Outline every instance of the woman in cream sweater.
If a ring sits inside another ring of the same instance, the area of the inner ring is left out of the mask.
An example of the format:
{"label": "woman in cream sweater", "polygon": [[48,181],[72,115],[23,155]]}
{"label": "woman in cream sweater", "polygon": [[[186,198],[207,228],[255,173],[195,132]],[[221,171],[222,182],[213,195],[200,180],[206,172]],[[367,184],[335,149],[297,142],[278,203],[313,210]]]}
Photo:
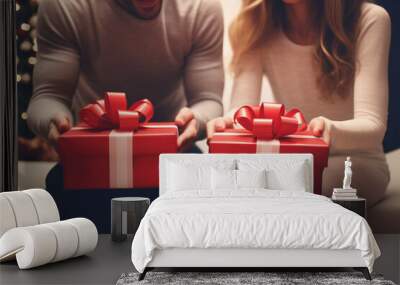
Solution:
{"label": "woman in cream sweater", "polygon": [[388,168],[383,151],[382,142],[386,129],[388,101],[388,57],[390,41],[390,19],[386,11],[379,6],[359,0],[243,0],[241,11],[230,27],[230,38],[233,50],[232,70],[235,76],[233,90],[229,112],[222,118],[214,119],[208,123],[208,136],[227,127],[231,127],[233,113],[242,105],[259,105],[263,76],[269,81],[272,91],[272,96],[268,101],[282,103],[289,109],[295,107],[302,110],[314,135],[322,137],[330,146],[329,162],[323,178],[323,194],[330,196],[334,187],[341,187],[343,176],[343,169],[346,156],[352,156],[354,172],[352,186],[358,189],[359,195],[366,198],[369,206],[373,205],[383,197],[390,177]]}

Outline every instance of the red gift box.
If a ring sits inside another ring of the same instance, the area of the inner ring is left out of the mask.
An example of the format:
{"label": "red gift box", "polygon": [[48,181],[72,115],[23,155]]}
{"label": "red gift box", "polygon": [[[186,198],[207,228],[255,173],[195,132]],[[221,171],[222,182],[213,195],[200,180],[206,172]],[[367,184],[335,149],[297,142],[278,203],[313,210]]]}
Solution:
{"label": "red gift box", "polygon": [[302,114],[299,110],[295,109],[285,113],[284,106],[280,104],[274,104],[264,103],[257,107],[247,106],[241,107],[234,115],[235,121],[244,127],[244,129],[228,129],[223,132],[218,132],[208,141],[210,153],[309,153],[314,155],[314,193],[321,194],[322,190],[322,177],[324,168],[328,166],[329,147],[322,139],[311,135],[310,133],[306,131],[307,125]]}
{"label": "red gift box", "polygon": [[61,136],[59,142],[59,152],[64,171],[64,188],[69,189],[92,189],[149,188],[158,187],[158,161],[160,153],[177,153],[178,127],[172,123],[148,123],[153,113],[153,107],[149,100],[143,100],[136,102],[130,109],[126,108],[125,93],[106,93],[105,100],[98,101],[83,108],[80,113],[81,123]]}

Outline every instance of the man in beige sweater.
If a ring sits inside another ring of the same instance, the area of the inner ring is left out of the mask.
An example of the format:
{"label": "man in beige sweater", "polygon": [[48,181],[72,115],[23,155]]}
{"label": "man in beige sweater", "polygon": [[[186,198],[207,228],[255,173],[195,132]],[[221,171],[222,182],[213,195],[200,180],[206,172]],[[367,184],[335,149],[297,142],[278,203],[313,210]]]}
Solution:
{"label": "man in beige sweater", "polygon": [[76,0],[72,1],[54,0],[45,0],[40,2],[37,31],[38,61],[34,71],[34,93],[28,109],[28,122],[33,131],[55,143],[60,133],[64,132],[76,123],[78,111],[85,105],[101,98],[104,91],[118,91],[127,92],[129,104],[141,98],[149,98],[155,105],[155,121],[175,121],[182,130],[178,143],[181,147],[204,135],[205,123],[209,120],[222,114],[221,98],[223,87],[222,49],[223,27],[222,11],[218,0],[196,0],[192,1],[176,0]]}
{"label": "man in beige sweater", "polygon": [[[223,69],[222,60],[223,22],[222,11],[219,0],[44,0],[40,2],[37,27],[38,61],[34,71],[34,93],[28,109],[28,122],[33,131],[56,144],[59,136],[77,122],[77,114],[84,105],[102,98],[103,91],[121,91],[127,93],[129,105],[140,98],[148,98],[155,104],[155,112],[154,121],[175,121],[180,129],[178,144],[181,149],[187,148],[195,140],[204,136],[207,121],[222,114]],[[64,218],[79,216],[87,217],[94,221],[100,232],[109,232],[110,198],[125,195],[138,195],[153,198],[157,197],[157,189],[152,190],[118,191],[63,191],[62,172],[58,166],[49,173],[46,182],[48,191],[54,196]]]}

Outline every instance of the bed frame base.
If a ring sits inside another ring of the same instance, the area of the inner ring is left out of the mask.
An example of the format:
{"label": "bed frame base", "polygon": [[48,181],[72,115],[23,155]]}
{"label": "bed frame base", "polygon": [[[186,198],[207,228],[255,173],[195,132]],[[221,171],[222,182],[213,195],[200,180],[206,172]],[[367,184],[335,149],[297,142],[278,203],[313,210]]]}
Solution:
{"label": "bed frame base", "polygon": [[150,268],[146,267],[143,272],[139,274],[138,281],[142,281],[145,277],[147,272],[152,270],[152,268]]}
{"label": "bed frame base", "polygon": [[371,281],[372,280],[371,276],[367,267],[355,267],[354,270],[359,271],[361,271],[363,274],[365,278],[366,279]]}
{"label": "bed frame base", "polygon": [[[370,281],[372,280],[371,276],[367,267],[353,267],[354,270],[362,272],[363,275],[365,279]],[[148,272],[153,270],[157,268],[150,267],[146,267],[143,272],[139,274],[138,281],[143,281],[147,273]],[[240,272],[247,271],[243,268],[239,268],[238,267],[237,272]],[[211,272],[219,268],[209,268],[210,273]],[[233,268],[228,268],[230,269],[229,272],[232,272],[232,269],[235,269]],[[249,268],[245,268],[250,272]],[[185,268],[185,270],[186,272],[188,268]],[[261,269],[259,268],[252,268],[255,269]],[[205,268],[202,268],[203,272]],[[288,271],[290,270],[288,267]],[[233,271],[234,273],[236,270]]]}
{"label": "bed frame base", "polygon": [[189,248],[170,248],[166,249],[155,249],[153,258],[147,265],[143,273],[139,274],[139,280],[143,280],[147,272],[153,269],[178,269],[178,271],[198,269],[211,272],[220,269],[238,271],[251,271],[256,270],[260,271],[280,269],[287,271],[293,270],[310,271],[317,271],[344,269],[352,268],[363,273],[366,279],[371,280],[371,277],[359,250],[306,249],[266,249],[222,248],[218,249],[212,248],[207,249]]}

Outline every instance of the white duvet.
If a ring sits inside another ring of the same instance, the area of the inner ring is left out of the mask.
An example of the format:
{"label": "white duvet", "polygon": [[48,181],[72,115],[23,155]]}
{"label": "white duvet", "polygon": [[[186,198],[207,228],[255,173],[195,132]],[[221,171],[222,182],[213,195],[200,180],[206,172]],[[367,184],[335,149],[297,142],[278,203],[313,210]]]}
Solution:
{"label": "white duvet", "polygon": [[175,248],[243,248],[306,249],[359,249],[367,267],[372,271],[374,260],[381,254],[367,222],[360,216],[332,202],[326,197],[305,192],[257,190],[239,191],[222,193],[217,197],[213,195],[200,195],[194,191],[177,192],[167,193],[153,202],[141,223],[132,243],[132,261],[136,269],[141,273],[152,258],[155,249]]}

